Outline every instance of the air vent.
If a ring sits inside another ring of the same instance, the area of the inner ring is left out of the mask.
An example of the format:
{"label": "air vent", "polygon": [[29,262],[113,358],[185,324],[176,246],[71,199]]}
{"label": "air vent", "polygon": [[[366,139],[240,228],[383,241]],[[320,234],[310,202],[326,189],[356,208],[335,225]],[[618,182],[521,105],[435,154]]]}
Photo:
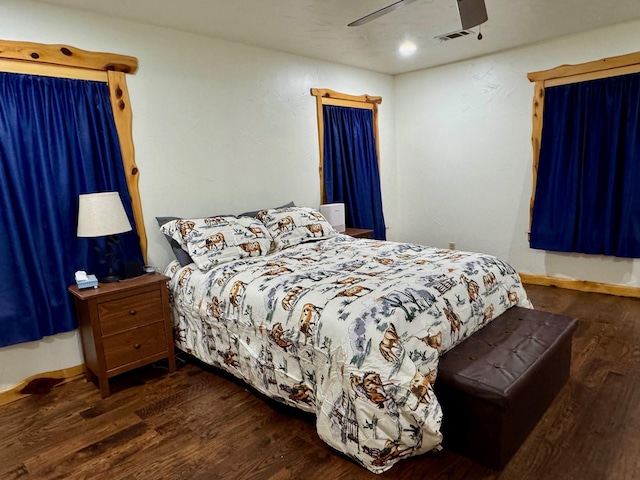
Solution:
{"label": "air vent", "polygon": [[434,37],[442,42],[451,40],[473,34],[475,33],[471,30],[460,30],[441,35]]}

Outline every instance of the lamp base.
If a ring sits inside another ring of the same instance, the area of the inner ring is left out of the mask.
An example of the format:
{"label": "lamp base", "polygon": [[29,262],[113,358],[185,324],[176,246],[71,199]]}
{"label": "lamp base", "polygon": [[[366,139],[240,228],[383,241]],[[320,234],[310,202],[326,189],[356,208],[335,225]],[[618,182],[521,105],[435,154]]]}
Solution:
{"label": "lamp base", "polygon": [[119,282],[123,278],[117,275],[108,275],[108,276],[100,278],[99,279],[99,283],[112,283]]}

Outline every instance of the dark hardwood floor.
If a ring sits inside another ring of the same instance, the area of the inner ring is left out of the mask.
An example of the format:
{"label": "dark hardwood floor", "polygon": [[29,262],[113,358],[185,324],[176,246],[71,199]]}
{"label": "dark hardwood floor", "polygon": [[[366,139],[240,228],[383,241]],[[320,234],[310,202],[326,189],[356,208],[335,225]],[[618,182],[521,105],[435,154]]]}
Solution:
{"label": "dark hardwood floor", "polygon": [[570,315],[579,321],[573,341],[571,378],[517,454],[502,472],[494,472],[446,450],[404,460],[383,475],[375,476],[329,448],[316,435],[312,418],[259,397],[219,371],[180,361],[178,371],[168,376],[164,364],[148,367],[111,379],[113,396],[102,400],[98,388],[83,380],[73,381],[0,408],[0,479],[190,479],[374,479],[439,479],[561,480],[640,479],[640,300],[562,290],[551,287],[528,286],[529,295],[537,309]]}

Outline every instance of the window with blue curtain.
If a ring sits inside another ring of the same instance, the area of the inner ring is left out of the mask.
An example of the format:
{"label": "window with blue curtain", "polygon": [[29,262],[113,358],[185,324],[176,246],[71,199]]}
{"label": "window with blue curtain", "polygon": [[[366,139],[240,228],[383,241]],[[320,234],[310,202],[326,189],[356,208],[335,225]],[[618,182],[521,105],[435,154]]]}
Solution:
{"label": "window with blue curtain", "polygon": [[531,247],[544,250],[640,258],[640,150],[640,73],[545,88],[542,138],[533,210],[530,240]]}
{"label": "window with blue curtain", "polygon": [[75,312],[66,287],[74,283],[74,271],[82,269],[101,276],[107,273],[108,267],[100,261],[99,249],[104,249],[106,239],[76,238],[78,202],[79,194],[107,191],[119,192],[134,231],[120,235],[119,250],[121,261],[143,261],[136,229],[107,84],[101,82],[7,73],[0,73],[0,220],[3,226],[0,235],[0,347],[39,339],[76,328]]}
{"label": "window with blue curtain", "polygon": [[373,239],[386,240],[386,231],[383,213],[377,150],[373,117],[373,113],[370,109],[323,105],[324,148],[323,163],[325,199],[326,203],[344,203],[347,227],[373,229]]}

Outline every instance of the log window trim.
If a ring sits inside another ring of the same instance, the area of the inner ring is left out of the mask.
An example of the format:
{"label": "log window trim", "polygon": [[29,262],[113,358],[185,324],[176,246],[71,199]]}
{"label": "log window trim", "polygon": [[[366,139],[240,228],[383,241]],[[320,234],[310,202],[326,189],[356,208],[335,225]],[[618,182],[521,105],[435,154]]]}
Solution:
{"label": "log window trim", "polygon": [[373,114],[374,134],[378,159],[378,167],[380,163],[380,153],[378,127],[378,106],[382,101],[382,97],[376,96],[371,96],[366,94],[357,96],[338,92],[328,89],[323,89],[311,88],[311,95],[316,97],[319,149],[320,202],[321,204],[326,202],[326,195],[324,185],[324,132],[323,105],[330,105],[355,108],[360,108],[372,110]]}
{"label": "log window trim", "polygon": [[604,58],[599,60],[573,65],[562,65],[551,69],[527,73],[527,77],[534,85],[532,135],[533,160],[532,165],[532,191],[530,199],[529,220],[529,226],[528,237],[530,233],[537,182],[537,178],[543,126],[543,113],[545,93],[545,88],[562,85],[618,76],[635,73],[640,73],[640,51],[629,54]]}

